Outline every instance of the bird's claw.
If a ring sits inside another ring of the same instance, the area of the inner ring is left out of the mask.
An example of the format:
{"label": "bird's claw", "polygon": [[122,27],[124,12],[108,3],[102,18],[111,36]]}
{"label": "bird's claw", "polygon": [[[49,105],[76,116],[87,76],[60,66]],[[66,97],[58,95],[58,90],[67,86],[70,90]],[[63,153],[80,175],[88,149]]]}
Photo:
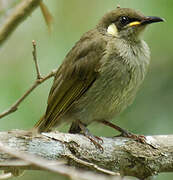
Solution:
{"label": "bird's claw", "polygon": [[[103,139],[99,138],[101,137],[95,136],[93,136],[89,135],[91,136],[86,136],[95,146],[97,148],[102,152],[104,151],[103,147],[101,146],[103,145],[100,145],[103,143]],[[101,144],[98,142],[99,141],[101,141]]]}
{"label": "bird's claw", "polygon": [[126,131],[122,133],[121,136],[126,137],[132,139],[133,139],[138,142],[145,144],[147,143],[146,140],[146,139],[144,135],[138,135],[131,133],[127,131]]}

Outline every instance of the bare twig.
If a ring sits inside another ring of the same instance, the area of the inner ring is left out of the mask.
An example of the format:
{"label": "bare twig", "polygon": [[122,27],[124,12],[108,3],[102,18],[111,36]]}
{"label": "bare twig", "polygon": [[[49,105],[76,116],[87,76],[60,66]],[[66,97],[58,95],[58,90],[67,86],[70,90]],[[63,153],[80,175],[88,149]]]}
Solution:
{"label": "bare twig", "polygon": [[105,174],[111,175],[116,176],[114,175],[121,176],[119,175],[121,174],[117,173],[114,172],[100,167],[95,164],[88,162],[78,158],[72,154],[68,154],[65,156],[79,164],[83,165],[90,168],[94,169]]}
{"label": "bare twig", "polygon": [[0,45],[2,45],[9,36],[21,22],[25,20],[26,17],[30,15],[33,10],[40,5],[41,0],[24,0],[19,4],[18,4],[9,16],[5,19],[4,24],[1,25],[0,30]]}
{"label": "bare twig", "polygon": [[32,41],[33,47],[33,51],[32,51],[34,63],[35,63],[36,70],[37,74],[37,79],[39,79],[37,80],[42,79],[41,74],[40,72],[38,63],[37,58],[37,54],[36,45],[36,41],[34,40]]}
{"label": "bare twig", "polygon": [[38,64],[36,54],[36,45],[35,41],[32,41],[33,45],[33,58],[35,63],[36,73],[37,71],[37,76],[36,80],[30,88],[25,92],[23,96],[18,99],[11,107],[0,114],[0,119],[11,113],[15,112],[18,108],[18,107],[25,98],[38,86],[47,80],[55,75],[57,70],[54,70],[47,74],[46,76],[42,77],[40,73]]}
{"label": "bare twig", "polygon": [[23,96],[16,101],[11,107],[0,114],[0,119],[4,117],[9,114],[13,113],[14,112],[18,109],[18,107],[25,98],[37,87],[48,79],[54,76],[56,72],[56,70],[53,70],[53,71],[46,75],[47,76],[42,77],[42,79],[36,80],[30,88],[25,92]]}

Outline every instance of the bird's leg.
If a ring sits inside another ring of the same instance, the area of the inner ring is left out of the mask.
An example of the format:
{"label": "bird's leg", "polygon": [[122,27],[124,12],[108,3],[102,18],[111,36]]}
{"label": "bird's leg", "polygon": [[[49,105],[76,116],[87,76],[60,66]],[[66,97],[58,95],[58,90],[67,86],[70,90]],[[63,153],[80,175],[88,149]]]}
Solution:
{"label": "bird's leg", "polygon": [[93,136],[86,127],[81,121],[76,121],[78,122],[73,122],[70,128],[69,133],[73,133],[73,134],[82,132],[84,136],[85,136],[98,148],[102,151],[103,151],[103,147],[100,145],[101,144],[97,142],[97,140],[101,141],[103,144],[103,140],[99,137],[97,136]]}
{"label": "bird's leg", "polygon": [[74,122],[72,122],[72,124],[69,130],[69,133],[76,134],[81,132],[81,128],[80,128],[78,123]]}
{"label": "bird's leg", "polygon": [[142,143],[146,143],[145,136],[141,135],[137,135],[129,132],[127,130],[123,129],[120,127],[112,123],[105,120],[101,120],[103,121],[98,121],[105,125],[110,127],[122,133],[121,134],[120,136],[127,137],[135,140]]}

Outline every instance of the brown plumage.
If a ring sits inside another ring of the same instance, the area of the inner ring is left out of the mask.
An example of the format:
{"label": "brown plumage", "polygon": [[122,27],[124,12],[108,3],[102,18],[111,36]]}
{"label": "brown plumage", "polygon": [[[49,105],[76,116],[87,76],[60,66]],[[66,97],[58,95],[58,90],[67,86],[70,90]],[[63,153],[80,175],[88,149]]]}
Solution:
{"label": "brown plumage", "polygon": [[137,91],[145,76],[149,62],[150,54],[148,46],[140,37],[141,32],[145,29],[146,25],[155,22],[164,21],[160,18],[156,17],[147,17],[142,14],[131,9],[123,8],[118,8],[108,13],[101,19],[96,27],[83,35],[66,56],[62,64],[57,71],[52,87],[49,94],[47,110],[43,118],[41,118],[35,126],[39,132],[48,131],[57,126],[62,122],[66,121],[73,122],[69,132],[73,133],[83,131],[87,125],[94,121],[108,121],[123,111],[126,107],[132,103]]}

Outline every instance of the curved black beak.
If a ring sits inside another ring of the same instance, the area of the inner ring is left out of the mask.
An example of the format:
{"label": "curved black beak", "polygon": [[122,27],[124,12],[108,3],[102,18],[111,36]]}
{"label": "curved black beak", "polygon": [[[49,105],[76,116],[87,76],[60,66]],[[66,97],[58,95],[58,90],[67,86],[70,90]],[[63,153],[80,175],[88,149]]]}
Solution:
{"label": "curved black beak", "polygon": [[162,18],[153,16],[147,16],[146,18],[141,21],[141,25],[144,25],[158,22],[162,22],[166,21]]}

